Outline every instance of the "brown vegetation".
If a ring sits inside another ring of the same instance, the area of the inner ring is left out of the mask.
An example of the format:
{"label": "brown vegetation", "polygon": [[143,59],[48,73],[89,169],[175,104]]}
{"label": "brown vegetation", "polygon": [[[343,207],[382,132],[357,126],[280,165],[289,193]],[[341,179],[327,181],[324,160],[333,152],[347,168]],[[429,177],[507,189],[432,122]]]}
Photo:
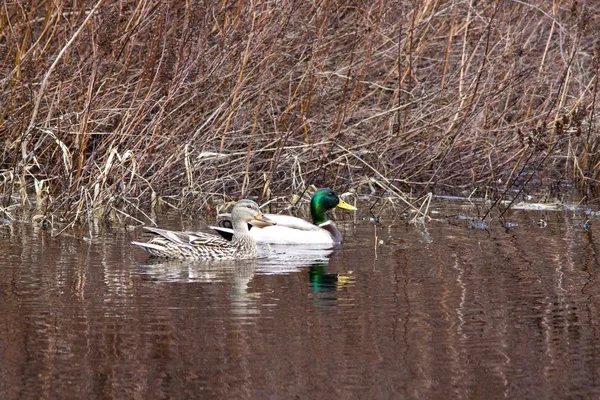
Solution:
{"label": "brown vegetation", "polygon": [[179,204],[202,206],[224,196],[234,198],[301,193],[309,184],[359,190],[411,189],[417,192],[469,192],[477,188],[502,193],[508,185],[530,180],[547,183],[571,181],[588,191],[600,172],[596,120],[600,40],[600,3],[578,1],[444,1],[249,1],[101,0],[72,2],[40,0],[27,2],[6,0],[0,10],[0,92],[2,108],[0,123],[0,208],[36,200],[45,213],[60,214],[73,222],[93,211],[105,215],[148,205],[153,198],[173,196]]}

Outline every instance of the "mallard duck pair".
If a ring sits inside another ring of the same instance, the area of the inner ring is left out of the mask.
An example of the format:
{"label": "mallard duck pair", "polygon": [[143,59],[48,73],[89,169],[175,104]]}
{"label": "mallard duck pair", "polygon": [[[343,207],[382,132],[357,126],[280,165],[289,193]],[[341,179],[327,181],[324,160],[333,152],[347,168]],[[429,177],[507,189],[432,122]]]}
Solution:
{"label": "mallard duck pair", "polygon": [[[258,243],[295,245],[293,244],[304,244],[330,246],[342,243],[342,235],[333,222],[328,219],[327,211],[337,207],[348,210],[356,210],[356,208],[348,204],[339,198],[332,189],[318,189],[311,198],[310,208],[312,223],[299,218],[287,215],[271,214],[265,214],[269,219],[277,223],[274,227],[258,221],[250,221],[250,225],[255,228],[250,230],[250,234]],[[211,227],[227,240],[232,240],[234,230],[227,227],[231,225],[231,217],[227,214],[222,214],[223,219],[220,227]]]}
{"label": "mallard duck pair", "polygon": [[293,216],[269,214],[265,215],[261,213],[257,204],[250,200],[241,200],[233,207],[229,222],[232,228],[214,228],[223,238],[201,232],[175,232],[162,229],[146,227],[146,229],[158,236],[146,243],[132,242],[143,248],[155,257],[204,260],[222,260],[256,258],[258,253],[256,243],[285,244],[314,244],[332,246],[341,243],[342,237],[335,224],[328,220],[326,211],[336,207],[348,210],[356,210],[356,208],[344,202],[330,189],[318,189],[312,197],[310,207],[313,224]]}

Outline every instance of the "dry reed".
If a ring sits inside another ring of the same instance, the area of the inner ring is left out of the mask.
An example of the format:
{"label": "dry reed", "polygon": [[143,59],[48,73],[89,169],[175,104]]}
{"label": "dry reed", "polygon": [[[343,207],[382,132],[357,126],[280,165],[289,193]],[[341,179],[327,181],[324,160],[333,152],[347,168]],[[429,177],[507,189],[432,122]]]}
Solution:
{"label": "dry reed", "polygon": [[571,182],[589,194],[599,180],[600,164],[596,111],[600,52],[600,5],[594,2],[558,1],[363,1],[196,1],[132,0],[73,2],[40,0],[36,2],[5,2],[0,9],[0,92],[3,108],[0,117],[0,211],[17,204],[37,206],[39,215],[58,215],[70,222],[87,222],[90,216],[119,219],[143,212],[150,204],[199,207],[255,195],[263,201],[292,192],[301,195],[311,185],[405,197],[401,191],[469,194],[478,189],[501,196],[509,187],[527,182],[557,187],[559,182]]}

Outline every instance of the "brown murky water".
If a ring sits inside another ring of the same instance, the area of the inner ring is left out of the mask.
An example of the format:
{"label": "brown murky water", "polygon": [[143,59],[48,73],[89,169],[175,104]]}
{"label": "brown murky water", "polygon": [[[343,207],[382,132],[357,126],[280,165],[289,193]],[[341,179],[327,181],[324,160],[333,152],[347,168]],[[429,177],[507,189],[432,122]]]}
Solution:
{"label": "brown murky water", "polygon": [[[594,239],[596,225],[580,226],[588,217],[581,211],[540,212],[512,211],[509,220],[520,225],[507,230],[495,222],[487,230],[469,229],[467,220],[448,217],[419,226],[390,221],[341,223],[347,242],[338,254],[304,249],[276,248],[268,258],[246,262],[213,264],[154,262],[128,242],[142,237],[140,230],[99,231],[91,241],[64,234],[57,238],[29,224],[17,222],[0,225],[0,389],[3,399],[56,398],[262,398],[285,399],[349,398],[353,399],[446,398],[597,398],[600,394],[600,288],[597,283],[599,246]],[[162,227],[191,229],[179,220],[162,220]],[[440,215],[473,214],[472,209],[442,210]],[[535,222],[542,217],[549,224],[542,229]]]}

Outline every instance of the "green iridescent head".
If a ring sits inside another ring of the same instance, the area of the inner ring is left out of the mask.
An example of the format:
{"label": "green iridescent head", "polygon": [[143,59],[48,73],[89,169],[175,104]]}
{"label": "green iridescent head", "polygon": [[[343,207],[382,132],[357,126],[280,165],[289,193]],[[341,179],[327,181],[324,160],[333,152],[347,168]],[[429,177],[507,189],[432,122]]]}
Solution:
{"label": "green iridescent head", "polygon": [[338,197],[334,191],[330,189],[318,189],[314,194],[311,200],[310,209],[314,225],[320,225],[328,221],[326,211],[337,207],[348,210],[356,210],[356,208],[346,203]]}

